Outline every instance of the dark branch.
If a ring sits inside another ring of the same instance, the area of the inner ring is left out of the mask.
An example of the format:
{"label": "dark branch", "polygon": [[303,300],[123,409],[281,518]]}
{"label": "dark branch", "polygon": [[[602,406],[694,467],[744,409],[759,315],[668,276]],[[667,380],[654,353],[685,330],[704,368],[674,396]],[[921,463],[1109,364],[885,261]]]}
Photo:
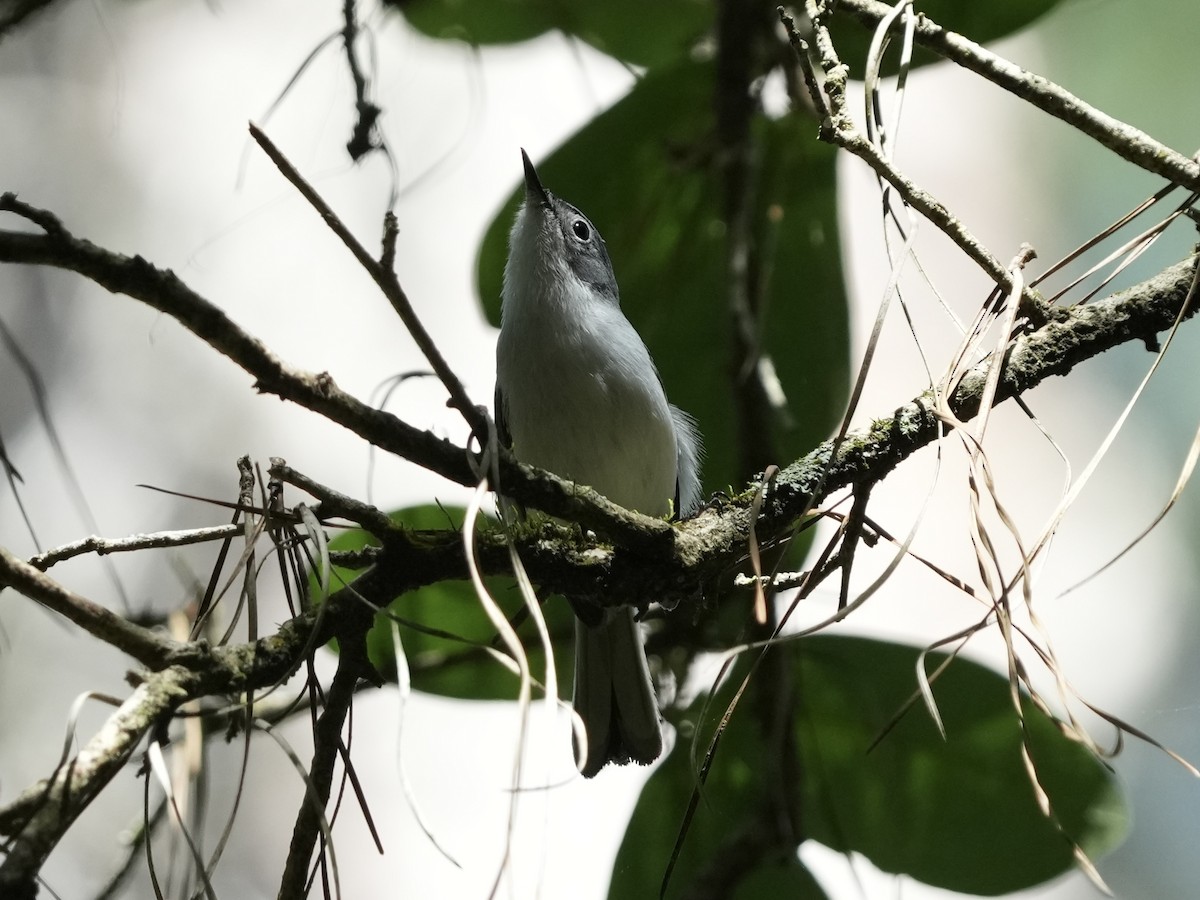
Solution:
{"label": "dark branch", "polygon": [[778,458],[774,441],[775,424],[783,414],[772,401],[763,366],[762,251],[755,241],[755,158],[758,152],[752,127],[760,104],[753,85],[773,64],[768,48],[773,41],[775,24],[770,3],[765,0],[719,0],[716,19],[717,40],[714,108],[722,193],[721,214],[726,226],[725,246],[727,277],[725,288],[730,325],[731,381],[734,390],[739,473],[760,472]]}
{"label": "dark branch", "polygon": [[361,633],[354,642],[344,643],[338,666],[325,702],[325,707],[316,725],[313,760],[310,769],[305,800],[299,810],[278,895],[279,900],[299,900],[304,897],[310,862],[315,844],[320,836],[324,810],[329,800],[333,776],[341,742],[341,734],[360,674],[365,664],[365,647]]}
{"label": "dark branch", "polygon": [[[807,5],[814,30],[817,53],[825,75],[823,84],[818,83],[804,43],[797,32],[792,17],[780,7],[780,15],[816,106],[826,112],[819,131],[820,138],[861,158],[909,204],[944,233],[1005,292],[1011,291],[1013,281],[1007,267],[938,199],[906,177],[892,165],[877,146],[859,131],[847,109],[848,67],[840,62],[816,0],[808,0]],[[1044,318],[1036,297],[1027,287],[1022,287],[1022,309],[1041,324]]]}

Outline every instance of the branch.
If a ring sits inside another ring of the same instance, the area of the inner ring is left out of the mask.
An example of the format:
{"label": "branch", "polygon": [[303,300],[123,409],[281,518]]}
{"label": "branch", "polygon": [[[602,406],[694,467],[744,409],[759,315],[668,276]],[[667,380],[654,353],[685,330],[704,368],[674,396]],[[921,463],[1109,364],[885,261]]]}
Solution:
{"label": "branch", "polygon": [[138,687],[71,762],[59,768],[52,778],[27,789],[10,808],[0,811],[0,831],[14,823],[13,808],[20,813],[31,812],[7,847],[7,855],[0,867],[0,896],[10,900],[36,897],[36,877],[47,857],[78,816],[125,765],[146,732],[163,714],[175,709],[195,686],[197,679],[193,672],[174,667],[151,676]]}
{"label": "branch", "polygon": [[[473,487],[479,479],[467,449],[412,426],[392,414],[370,407],[337,387],[329,373],[311,373],[289,367],[215,305],[192,290],[171,271],[157,268],[140,256],[128,257],[105,249],[70,234],[53,214],[19,201],[13,193],[0,194],[0,212],[9,211],[41,227],[43,234],[0,229],[0,262],[45,265],[76,272],[112,292],[129,296],[171,317],[256,379],[256,388],[314,411],[381,449],[411,461],[454,482]],[[665,522],[622,509],[589,489],[519,463],[505,450],[498,463],[503,492],[528,506],[579,523],[618,542],[644,547],[649,534],[661,541],[669,540],[670,528]]]}
{"label": "branch", "polygon": [[[779,12],[816,107],[824,113],[819,132],[820,139],[840,147],[864,160],[878,175],[892,185],[903,199],[945,234],[1005,292],[1012,292],[1013,280],[1008,268],[997,258],[935,197],[904,176],[883,156],[878,147],[859,132],[846,108],[848,68],[840,62],[823,21],[822,9],[815,0],[807,0],[806,7],[815,33],[816,47],[825,75],[824,85],[818,86],[807,51],[807,45],[800,37],[791,16],[780,6]],[[1044,321],[1041,305],[1029,287],[1022,286],[1021,310],[1040,324]]]}
{"label": "branch", "polygon": [[[788,534],[799,518],[838,490],[854,484],[868,485],[884,478],[911,454],[938,439],[941,426],[934,397],[927,391],[869,429],[848,433],[833,456],[834,442],[825,443],[784,470],[767,496],[756,524],[751,510],[753,493],[712,504],[695,518],[674,525],[612,508],[629,517],[628,541],[610,546],[574,527],[551,521],[518,530],[514,540],[530,575],[544,588],[602,606],[649,598],[670,605],[695,603],[705,588],[745,557],[752,525],[764,546]],[[1047,324],[1013,341],[994,402],[1029,391],[1047,378],[1069,373],[1075,365],[1125,342],[1151,343],[1180,316],[1191,317],[1195,307],[1187,301],[1196,263],[1191,258],[1130,289],[1095,303],[1051,311]],[[371,530],[384,546],[373,552],[374,567],[353,586],[360,595],[381,604],[406,591],[444,580],[469,577],[460,535],[452,530],[416,531],[394,524],[384,515],[367,511],[281,465],[271,470],[272,476],[303,486],[339,514],[347,514]],[[173,645],[100,609],[98,620],[76,612],[78,604],[64,599],[62,612],[90,631],[116,619],[132,655],[148,663],[187,663],[187,655],[202,654],[194,645]],[[337,634],[346,608],[362,610],[360,598],[326,603],[321,610],[292,620],[287,626],[320,643]],[[962,378],[947,405],[959,420],[968,421],[978,413],[988,371],[987,360]],[[44,574],[6,553],[0,558],[24,575],[18,579],[10,574],[7,582],[36,599],[75,596]],[[485,531],[478,536],[477,549],[485,573],[509,572],[510,562],[504,533]],[[294,652],[296,646],[282,641],[279,653]],[[645,520],[654,526],[639,533],[635,523]],[[109,635],[109,643],[127,648]]]}
{"label": "branch", "polygon": [[[516,548],[534,581],[549,590],[600,605],[614,605],[645,597],[670,605],[695,604],[705,588],[745,557],[752,525],[764,545],[785,537],[804,514],[844,487],[877,483],[918,450],[936,441],[943,429],[933,394],[927,391],[869,429],[849,433],[835,448],[830,440],[784,470],[767,496],[756,524],[752,511],[752,493],[714,503],[694,518],[674,526],[671,541],[655,556],[645,549],[657,545],[648,538],[643,547],[607,546],[573,528],[550,522],[515,534]],[[1196,311],[1190,296],[1196,271],[1195,259],[1188,259],[1139,285],[1100,301],[1067,309],[1052,309],[1046,325],[1013,341],[993,402],[1026,393],[1050,377],[1067,375],[1077,364],[1130,341],[1152,345],[1158,334]],[[391,530],[377,535],[383,544],[374,557],[375,568],[413,587],[443,579],[468,577],[457,531],[414,531],[390,524]],[[963,376],[946,405],[960,421],[968,421],[978,413],[991,363],[986,360]],[[509,561],[504,534],[484,531],[476,540],[481,565],[486,573],[508,572]]]}
{"label": "branch", "polygon": [[786,415],[768,383],[769,359],[764,358],[763,341],[762,254],[755,242],[754,225],[755,149],[753,134],[754,117],[760,106],[753,83],[765,73],[766,47],[774,37],[775,26],[768,0],[718,0],[716,7],[716,73],[714,93],[715,133],[721,147],[716,157],[722,192],[721,215],[726,227],[725,250],[727,279],[724,288],[727,297],[734,406],[738,472],[759,472],[778,459],[774,424]]}
{"label": "branch", "polygon": [[278,894],[279,900],[293,900],[304,897],[313,849],[322,832],[321,826],[324,810],[329,800],[335,766],[341,744],[341,735],[359,677],[366,661],[362,634],[357,639],[343,645],[336,672],[325,701],[325,708],[317,722],[314,734],[314,749],[305,798],[298,813]]}
{"label": "branch", "polygon": [[94,553],[101,556],[116,553],[177,547],[234,537],[241,533],[241,525],[227,524],[195,529],[165,531],[146,534],[136,534],[120,539],[106,539],[95,535],[52,549],[29,559],[29,564],[43,572],[59,563],[83,554]]}
{"label": "branch", "polygon": [[[1178,319],[1190,319],[1195,313],[1196,257],[1192,257],[1133,287],[1097,302],[1068,309],[1052,309],[1047,324],[1012,341],[994,403],[1024,394],[1050,377],[1067,375],[1076,365],[1122,344],[1137,341],[1153,347],[1159,333],[1171,327]],[[871,429],[849,434],[830,464],[818,501],[841,487],[878,481],[919,448],[935,442],[941,430],[932,395],[927,392],[896,411],[892,418],[876,421]],[[808,501],[805,487],[819,475],[820,463],[830,455],[833,442],[829,442],[785,469],[763,511],[767,520],[786,519]],[[978,413],[991,362],[983,360],[960,381],[947,405],[960,421],[969,421]]]}
{"label": "branch", "polygon": [[160,669],[169,664],[171,657],[184,646],[133,623],[94,602],[71,591],[31,564],[20,559],[4,547],[0,547],[0,588],[10,587],[79,625],[96,637],[117,648],[152,669]]}
{"label": "branch", "polygon": [[[369,153],[381,145],[381,139],[376,127],[382,109],[368,99],[368,83],[359,62],[356,47],[359,30],[355,0],[344,0],[342,9],[343,25],[341,32],[343,47],[355,90],[355,106],[357,115],[351,138],[347,143],[347,150],[354,162],[358,162]],[[395,191],[389,209],[395,205]]]}
{"label": "branch", "polygon": [[172,658],[175,665],[142,678],[136,690],[81,752],[51,778],[26,790],[12,803],[0,809],[0,834],[13,834],[4,863],[0,865],[0,897],[21,899],[35,896],[34,880],[39,867],[78,815],[123,766],[147,729],[191,700],[214,695],[237,694],[278,684],[292,675],[313,648],[337,634],[364,634],[373,616],[369,604],[383,605],[400,591],[405,581],[391,567],[376,567],[356,581],[353,588],[336,592],[322,608],[284,623],[276,634],[248,643],[213,650],[204,641],[182,645]]}
{"label": "branch", "polygon": [[[990,52],[967,38],[939,26],[921,14],[917,19],[915,38],[918,43],[982,77],[1079,130],[1128,161],[1173,183],[1194,191],[1200,191],[1200,164],[1157,141],[1147,134],[1098,110],[1056,84]],[[892,12],[892,6],[875,0],[838,0],[832,6],[836,13],[845,13],[873,28]]]}
{"label": "branch", "polygon": [[[673,555],[655,567],[633,564],[619,548],[606,557],[589,556],[606,580],[605,588],[619,596],[662,596],[686,601],[744,556],[752,524],[761,542],[768,543],[788,534],[799,517],[837,491],[852,485],[869,485],[885,477],[916,451],[936,441],[943,428],[932,393],[926,392],[868,429],[849,433],[834,452],[834,441],[827,442],[783,470],[763,504],[760,520],[752,521],[750,494],[719,506],[712,506],[679,527]],[[1013,341],[993,402],[1024,394],[1050,377],[1067,375],[1076,365],[1124,343],[1140,342],[1152,347],[1159,333],[1195,314],[1196,259],[1192,258],[1177,264],[1141,284],[1097,302],[1065,310],[1053,309],[1046,325]],[[966,422],[978,414],[990,364],[986,359],[961,379],[947,405],[958,419]],[[541,575],[534,560],[527,566],[535,579]]]}
{"label": "branch", "polygon": [[[440,352],[435,343],[419,319],[392,269],[373,258],[336,214],[262,131],[253,124],[249,124],[250,134],[289,182],[297,189],[349,250],[387,298],[450,395],[451,403],[463,416],[475,432],[483,438],[488,434],[486,417],[470,399],[461,383]],[[394,245],[398,235],[395,218],[390,212],[386,218],[383,259],[394,260]]]}
{"label": "branch", "polygon": [[316,374],[290,368],[210,301],[195,293],[172,272],[156,268],[140,256],[129,257],[109,251],[71,235],[52,214],[20,202],[12,193],[0,194],[0,211],[10,211],[43,227],[44,234],[0,230],[0,261],[51,266],[76,272],[112,292],[127,295],[177,320],[180,324],[256,378],[256,389],[297,403],[323,415],[377,445],[420,464],[458,483],[475,484],[475,479],[460,448],[406,424],[394,416],[374,409],[340,390],[327,373]]}

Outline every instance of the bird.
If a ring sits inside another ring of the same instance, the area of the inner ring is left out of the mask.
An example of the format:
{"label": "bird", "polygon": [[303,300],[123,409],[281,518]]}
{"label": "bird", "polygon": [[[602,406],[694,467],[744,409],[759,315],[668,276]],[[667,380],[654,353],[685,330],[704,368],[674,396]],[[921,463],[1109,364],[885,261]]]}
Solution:
{"label": "bird", "polygon": [[[622,506],[651,516],[686,515],[699,507],[702,441],[692,417],[668,402],[663,384],[645,343],[621,310],[618,286],[605,242],[591,221],[579,209],[545,189],[527,153],[523,149],[524,197],[511,230],[502,290],[501,323],[497,346],[495,416],[500,437],[520,461],[590,487]],[[631,605],[600,607],[575,602],[575,668],[573,705],[584,726],[586,753],[575,747],[581,774],[589,779],[609,763],[649,765],[662,754],[663,740],[659,712],[640,629]]]}

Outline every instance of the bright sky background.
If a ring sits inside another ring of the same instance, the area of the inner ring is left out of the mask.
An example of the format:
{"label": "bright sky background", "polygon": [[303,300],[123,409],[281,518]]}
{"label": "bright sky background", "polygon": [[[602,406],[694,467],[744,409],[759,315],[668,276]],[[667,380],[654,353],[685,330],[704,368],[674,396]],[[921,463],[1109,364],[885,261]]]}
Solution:
{"label": "bright sky background", "polygon": [[[320,222],[249,142],[245,122],[259,121],[307,54],[338,27],[339,4],[250,3],[96,2],[63,3],[0,46],[0,187],[59,214],[75,234],[168,267],[295,366],[332,372],[339,385],[365,399],[387,376],[423,365],[393,312]],[[0,267],[0,314],[46,377],[54,419],[104,536],[215,523],[225,514],[134,487],[145,483],[207,496],[232,497],[237,456],[279,456],[317,480],[356,496],[365,493],[367,453],[348,433],[250,390],[250,380],[169,320],[67,274]],[[632,77],[617,63],[557,36],[482,54],[414,37],[398,18],[371,14],[384,128],[397,155],[403,185],[397,270],[419,313],[474,397],[491,398],[495,334],[479,316],[472,266],[483,229],[520,176],[519,146],[538,160],[627,89]],[[1193,501],[1101,581],[1058,601],[1056,595],[1132,539],[1168,496],[1197,420],[1195,341],[1185,340],[1068,522],[1042,580],[1045,622],[1077,689],[1197,759]],[[484,897],[499,868],[517,719],[511,707],[413,698],[399,754],[395,691],[365,692],[356,703],[354,756],[388,852],[375,856],[354,809],[345,809],[336,831],[345,897]],[[1051,261],[1121,214],[1157,185],[968,74],[939,66],[912,79],[898,164],[956,211],[1002,259],[1029,240]],[[1083,0],[996,49],[1187,153],[1199,144],[1195,0]],[[0,722],[21,724],[0,730],[0,803],[48,772],[75,695],[90,688],[122,695],[126,663],[9,593],[0,604]],[[644,772],[608,770],[591,783],[578,779],[523,803],[510,896],[604,898],[612,858]],[[377,157],[355,168],[344,159],[353,100],[342,58],[333,45],[320,53],[265,128],[370,247],[385,208],[389,174]],[[1117,764],[1136,808],[1133,839],[1100,868],[1120,896],[1186,897],[1197,878],[1197,785],[1158,752],[1131,744]],[[258,743],[231,848],[215,882],[226,898],[273,897],[302,788],[282,753]],[[24,481],[41,545],[60,545],[92,530],[80,520],[11,358],[0,355],[0,430]],[[1035,409],[1080,471],[1151,357],[1128,348],[1034,394]],[[43,873],[62,898],[81,900],[118,856],[113,833],[140,817],[140,793],[130,771],[74,828]],[[927,643],[976,613],[908,567],[845,630]],[[872,180],[855,160],[840,165],[858,354],[887,278]],[[1061,491],[1063,466],[1009,409],[995,423],[1014,434],[994,449],[1017,516],[1033,530]],[[117,563],[135,607],[166,611],[189,595],[188,577],[206,577],[210,550]],[[896,318],[860,418],[886,414],[921,389],[922,372]],[[835,898],[947,896],[875,873],[818,849],[804,852]],[[970,571],[961,532],[967,502],[957,480],[935,497],[916,547],[960,571]],[[464,492],[403,462],[380,459],[372,489],[384,509],[430,499],[461,504]],[[920,256],[961,311],[982,300],[982,280],[926,226]],[[432,384],[411,381],[393,398],[393,412],[460,441],[466,433]],[[924,495],[929,460],[917,460],[878,492],[873,515],[903,531]],[[227,807],[241,748],[214,747],[214,823]],[[114,601],[101,567],[81,560],[53,572],[86,595]],[[433,833],[464,868],[451,867],[424,836],[401,799],[400,757]],[[24,554],[35,550],[8,493],[0,493],[0,542]],[[566,739],[535,736],[530,772],[567,773]],[[945,328],[926,291],[908,279],[925,335]],[[1095,895],[1079,876],[1031,895],[1061,900]],[[1191,239],[1184,231],[1139,274],[1180,257]],[[97,728],[107,710],[91,705],[78,726],[81,739]],[[305,757],[306,726],[300,721],[284,732]],[[828,614],[828,597],[816,597],[806,622]],[[972,653],[995,663],[999,649],[983,641]],[[925,345],[939,364],[950,337]],[[152,896],[139,882],[128,897]]]}

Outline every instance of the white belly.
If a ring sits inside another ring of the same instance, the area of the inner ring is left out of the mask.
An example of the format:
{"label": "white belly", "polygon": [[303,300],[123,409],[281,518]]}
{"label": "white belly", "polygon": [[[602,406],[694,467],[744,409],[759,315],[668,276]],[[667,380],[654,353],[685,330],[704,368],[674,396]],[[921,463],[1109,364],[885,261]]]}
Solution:
{"label": "white belly", "polygon": [[627,330],[612,345],[600,347],[589,339],[590,329],[556,330],[548,339],[528,342],[525,346],[506,347],[497,374],[506,402],[506,418],[517,458],[578,483],[589,485],[616,503],[654,516],[667,513],[675,492],[677,458],[674,427],[669,407],[644,345],[619,310],[620,324],[608,320],[602,333],[613,334],[613,327]]}

